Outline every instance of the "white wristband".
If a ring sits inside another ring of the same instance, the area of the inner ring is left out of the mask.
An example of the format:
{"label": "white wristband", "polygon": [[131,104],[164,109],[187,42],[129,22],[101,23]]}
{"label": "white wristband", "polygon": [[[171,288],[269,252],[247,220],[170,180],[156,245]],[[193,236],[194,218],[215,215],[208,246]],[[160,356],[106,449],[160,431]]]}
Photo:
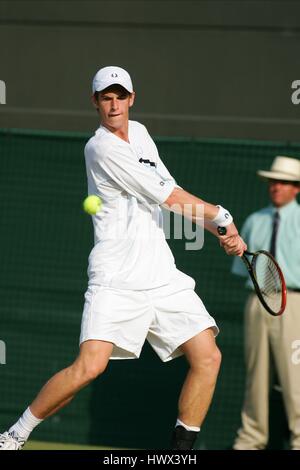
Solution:
{"label": "white wristband", "polygon": [[219,208],[219,210],[217,216],[211,221],[218,226],[224,227],[227,226],[233,222],[233,218],[229,212],[229,211],[223,208],[223,207],[219,205],[215,206]]}

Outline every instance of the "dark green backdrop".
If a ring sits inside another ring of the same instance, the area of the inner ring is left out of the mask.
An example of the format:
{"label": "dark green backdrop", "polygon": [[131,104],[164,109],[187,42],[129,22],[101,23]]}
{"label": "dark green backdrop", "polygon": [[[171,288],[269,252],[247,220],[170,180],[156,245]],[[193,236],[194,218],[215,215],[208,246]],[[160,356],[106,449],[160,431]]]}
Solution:
{"label": "dark green backdrop", "polygon": [[[8,130],[3,129],[0,134],[1,250],[1,295],[0,340],[5,341],[7,350],[7,363],[0,366],[0,425],[2,430],[12,423],[24,409],[44,382],[57,370],[71,363],[78,349],[78,340],[84,293],[87,285],[87,258],[93,242],[91,220],[81,211],[81,203],[86,194],[86,181],[83,151],[88,135],[56,134]],[[112,361],[106,373],[78,395],[71,405],[42,424],[33,435],[34,439],[140,448],[163,448],[168,446],[169,434],[176,418],[176,401],[186,369],[185,359],[181,358],[163,365],[146,344],[140,361]],[[223,353],[223,363],[214,399],[198,443],[199,448],[220,449],[230,444],[238,425],[244,382],[242,339],[242,308],[245,295],[240,283],[229,274],[231,259],[224,254],[213,237],[207,234],[203,250],[199,251],[184,251],[184,241],[169,241],[176,257],[178,267],[196,278],[197,290],[221,328],[218,343]],[[161,155],[169,169],[181,186],[213,203],[220,203],[234,214],[237,225],[241,224],[247,214],[265,205],[268,200],[266,186],[256,176],[257,168],[268,168],[274,156],[278,154],[300,156],[300,144],[283,142],[268,142],[176,139],[160,138],[157,142]]]}

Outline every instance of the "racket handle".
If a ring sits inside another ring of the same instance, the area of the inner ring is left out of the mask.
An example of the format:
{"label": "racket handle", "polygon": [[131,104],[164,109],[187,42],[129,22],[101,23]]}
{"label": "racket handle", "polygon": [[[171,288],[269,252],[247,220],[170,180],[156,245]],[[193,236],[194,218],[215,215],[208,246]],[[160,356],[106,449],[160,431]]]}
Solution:
{"label": "racket handle", "polygon": [[247,250],[245,250],[243,254],[244,255],[248,255],[249,257],[249,255],[253,256],[254,254],[254,253]]}

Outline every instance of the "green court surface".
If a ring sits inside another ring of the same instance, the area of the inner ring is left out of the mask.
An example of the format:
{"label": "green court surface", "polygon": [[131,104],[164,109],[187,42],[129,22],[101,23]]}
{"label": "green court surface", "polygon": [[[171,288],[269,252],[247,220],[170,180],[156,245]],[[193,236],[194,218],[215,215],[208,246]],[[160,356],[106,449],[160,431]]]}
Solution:
{"label": "green court surface", "polygon": [[24,450],[125,450],[124,448],[110,447],[89,446],[85,445],[73,444],[65,444],[61,443],[51,442],[38,441],[30,440],[25,444]]}

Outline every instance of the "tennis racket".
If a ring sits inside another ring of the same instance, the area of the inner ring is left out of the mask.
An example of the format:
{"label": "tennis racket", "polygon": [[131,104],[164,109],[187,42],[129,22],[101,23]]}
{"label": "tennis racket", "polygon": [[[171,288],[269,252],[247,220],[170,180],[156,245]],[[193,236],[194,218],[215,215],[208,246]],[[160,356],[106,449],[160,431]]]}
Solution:
{"label": "tennis racket", "polygon": [[287,290],[283,274],[278,264],[272,255],[268,251],[260,250],[254,253],[247,251],[245,251],[242,257],[252,281],[257,295],[261,303],[267,311],[269,313],[274,316],[279,316],[284,312],[286,305]]}

